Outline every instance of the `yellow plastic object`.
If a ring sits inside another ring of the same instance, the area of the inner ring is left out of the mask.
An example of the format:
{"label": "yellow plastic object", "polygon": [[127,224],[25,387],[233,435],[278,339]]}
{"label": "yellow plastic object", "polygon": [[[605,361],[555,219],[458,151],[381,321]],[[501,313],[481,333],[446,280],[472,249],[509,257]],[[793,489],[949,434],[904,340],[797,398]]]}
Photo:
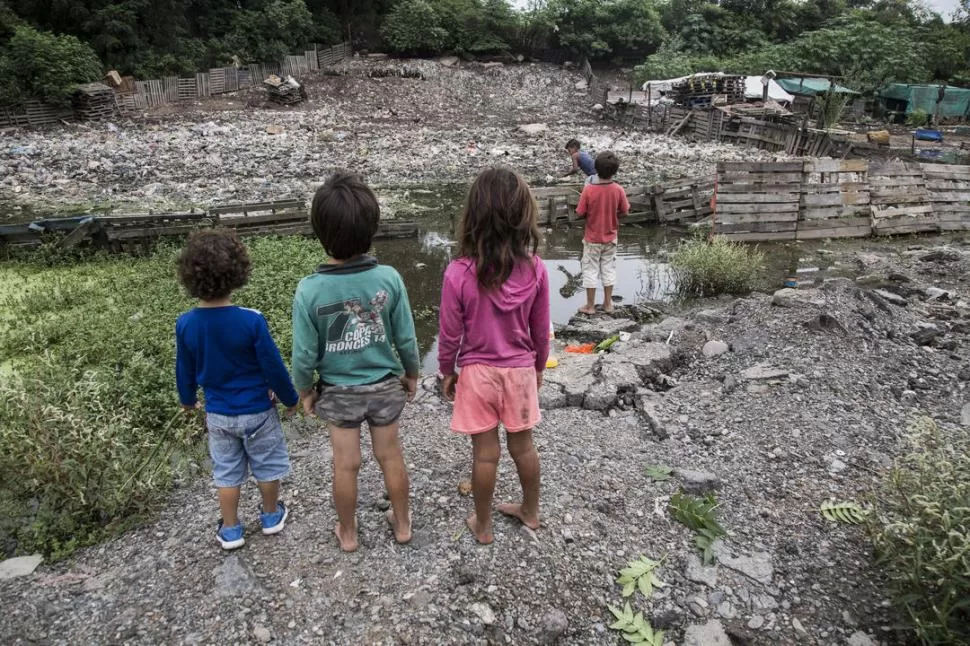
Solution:
{"label": "yellow plastic object", "polygon": [[547,359],[546,366],[547,369],[550,369],[558,367],[559,363],[557,359],[551,357]]}

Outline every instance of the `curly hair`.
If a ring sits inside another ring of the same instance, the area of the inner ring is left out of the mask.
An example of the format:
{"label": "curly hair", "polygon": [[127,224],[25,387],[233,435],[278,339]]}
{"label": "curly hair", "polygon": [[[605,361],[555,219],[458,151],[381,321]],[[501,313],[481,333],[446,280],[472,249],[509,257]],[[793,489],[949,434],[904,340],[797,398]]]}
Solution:
{"label": "curly hair", "polygon": [[518,262],[536,253],[540,236],[537,223],[538,207],[525,181],[514,172],[506,168],[496,167],[481,172],[472,184],[462,213],[458,236],[461,256],[473,259],[476,264],[478,285],[484,289],[498,288],[507,280]]}
{"label": "curly hair", "polygon": [[232,229],[207,229],[192,233],[178,259],[178,277],[190,296],[206,301],[224,298],[247,283],[251,272],[251,262],[247,249]]}
{"label": "curly hair", "polygon": [[600,179],[607,180],[612,179],[618,171],[620,163],[618,158],[612,151],[604,151],[597,155],[594,164],[597,175]]}

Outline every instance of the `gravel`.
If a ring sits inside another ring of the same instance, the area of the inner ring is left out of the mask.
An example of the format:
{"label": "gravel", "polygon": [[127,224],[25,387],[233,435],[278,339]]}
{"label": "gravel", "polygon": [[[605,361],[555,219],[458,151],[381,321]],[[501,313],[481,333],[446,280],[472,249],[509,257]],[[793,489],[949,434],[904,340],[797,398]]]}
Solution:
{"label": "gravel", "polygon": [[[873,268],[880,289],[892,289],[889,271],[906,273],[914,285],[905,305],[882,308],[866,294],[872,287],[841,278],[818,285],[826,304],[773,307],[771,294],[715,300],[684,308],[677,320],[646,324],[611,355],[628,356],[643,381],[629,407],[619,395],[605,413],[572,406],[547,410],[535,437],[542,465],[542,528],[533,533],[497,515],[493,546],[478,546],[463,526],[472,503],[457,487],[470,471],[468,440],[448,433],[449,410],[427,381],[401,421],[411,479],[415,539],[408,547],[395,545],[383,515],[384,489],[365,434],[359,505],[361,548],[356,554],[341,554],[334,540],[328,441],[324,430],[302,419],[287,423],[294,470],[283,491],[292,513],[285,532],[268,538],[250,530],[244,549],[224,555],[213,540],[216,510],[213,488],[201,478],[178,492],[156,522],[24,576],[0,582],[0,642],[5,644],[240,643],[252,641],[291,644],[616,644],[608,604],[623,606],[616,572],[641,554],[663,562],[656,575],[665,583],[648,602],[638,593],[629,601],[674,642],[688,644],[904,644],[891,627],[894,623],[863,528],[826,522],[817,511],[824,500],[859,500],[883,479],[907,422],[917,411],[932,414],[945,429],[958,424],[969,397],[959,367],[966,364],[970,251],[952,244],[926,262],[913,252],[877,251],[883,268]],[[697,559],[692,535],[664,510],[681,479],[656,482],[644,472],[649,463],[717,480],[718,517],[729,535],[715,546],[716,564],[704,569]],[[519,492],[512,463],[502,459],[496,500],[514,500]],[[600,355],[572,374],[568,361],[547,376],[591,376],[590,388],[603,384],[597,371]],[[258,492],[247,485],[241,510],[251,530],[257,523]],[[708,338],[725,339],[734,350],[715,357],[702,356]],[[841,329],[816,330],[804,325],[822,312],[840,321]],[[942,333],[922,346],[909,333],[932,321]],[[953,293],[949,303],[925,300],[930,284]],[[666,353],[648,339],[675,331]],[[737,377],[733,391],[722,387],[731,375]],[[651,371],[662,363],[668,381]]]}

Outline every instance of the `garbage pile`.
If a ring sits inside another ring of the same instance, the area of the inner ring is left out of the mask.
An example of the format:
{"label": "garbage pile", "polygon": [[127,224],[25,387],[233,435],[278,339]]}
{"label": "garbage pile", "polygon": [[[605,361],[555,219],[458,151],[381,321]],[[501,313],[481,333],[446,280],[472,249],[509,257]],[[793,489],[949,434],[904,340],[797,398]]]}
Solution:
{"label": "garbage pile", "polygon": [[300,103],[307,99],[307,94],[305,89],[302,84],[295,80],[292,76],[288,75],[284,79],[276,75],[272,75],[264,80],[264,85],[267,90],[269,100],[280,105],[292,105]]}

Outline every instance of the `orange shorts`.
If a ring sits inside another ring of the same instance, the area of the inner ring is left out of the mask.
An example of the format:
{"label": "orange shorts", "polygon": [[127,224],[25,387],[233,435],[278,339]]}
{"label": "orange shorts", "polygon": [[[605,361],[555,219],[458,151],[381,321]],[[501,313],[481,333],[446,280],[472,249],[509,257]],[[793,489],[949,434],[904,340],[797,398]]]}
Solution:
{"label": "orange shorts", "polygon": [[500,421],[508,432],[517,432],[533,428],[541,419],[539,409],[535,367],[502,368],[481,364],[472,364],[462,368],[457,384],[451,427],[452,431],[464,434],[477,434],[496,428]]}

